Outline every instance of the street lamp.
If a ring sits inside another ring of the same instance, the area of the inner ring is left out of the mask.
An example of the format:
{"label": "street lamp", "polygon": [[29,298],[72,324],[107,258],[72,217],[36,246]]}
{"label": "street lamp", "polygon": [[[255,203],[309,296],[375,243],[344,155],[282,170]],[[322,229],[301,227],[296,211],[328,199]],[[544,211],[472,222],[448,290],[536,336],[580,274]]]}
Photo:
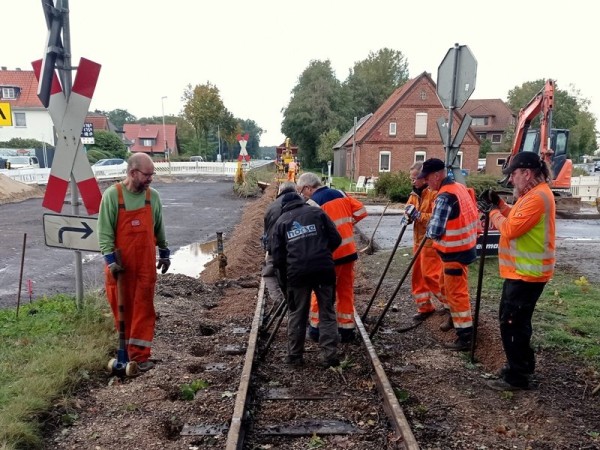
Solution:
{"label": "street lamp", "polygon": [[164,101],[167,97],[168,96],[163,96],[162,98],[161,96],[162,108],[162,116],[163,128],[164,148],[164,153],[165,157],[169,160],[169,156],[167,150],[168,150],[168,146],[166,134],[165,118],[164,109]]}

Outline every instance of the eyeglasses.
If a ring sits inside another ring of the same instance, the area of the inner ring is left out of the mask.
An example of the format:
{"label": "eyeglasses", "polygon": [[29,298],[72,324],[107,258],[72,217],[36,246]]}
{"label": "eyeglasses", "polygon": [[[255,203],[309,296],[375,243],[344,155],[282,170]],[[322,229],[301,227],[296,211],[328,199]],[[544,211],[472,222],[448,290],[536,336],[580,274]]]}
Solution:
{"label": "eyeglasses", "polygon": [[143,175],[147,178],[151,178],[157,174],[154,172],[150,173],[146,173],[138,169],[133,169]]}

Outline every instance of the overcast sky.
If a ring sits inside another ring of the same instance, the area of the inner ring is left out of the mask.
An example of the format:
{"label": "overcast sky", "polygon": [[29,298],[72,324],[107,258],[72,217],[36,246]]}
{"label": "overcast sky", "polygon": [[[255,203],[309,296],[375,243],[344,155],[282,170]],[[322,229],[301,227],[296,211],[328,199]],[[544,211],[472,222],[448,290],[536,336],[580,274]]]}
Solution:
{"label": "overcast sky", "polygon": [[[257,0],[251,1],[229,0],[102,0],[69,0],[73,63],[84,57],[100,63],[102,68],[91,108],[104,110],[125,109],[137,117],[162,115],[163,95],[165,115],[178,115],[182,108],[181,98],[186,86],[210,82],[218,87],[226,108],[238,118],[254,120],[265,131],[261,145],[280,145],[285,137],[281,134],[282,108],[286,107],[299,76],[312,60],[330,60],[338,78],[343,82],[354,63],[385,47],[401,51],[409,63],[410,78],[427,70],[436,81],[438,67],[447,52],[456,43],[469,46],[477,61],[476,88],[471,98],[506,98],[509,90],[525,82],[543,78],[555,78],[559,89],[568,90],[572,84],[591,104],[590,111],[600,119],[600,83],[597,68],[598,18],[589,1],[549,2],[541,0],[507,0],[495,2],[455,1],[341,0]],[[30,70],[32,61],[42,57],[47,31],[40,0],[11,1],[3,13],[0,65]]]}

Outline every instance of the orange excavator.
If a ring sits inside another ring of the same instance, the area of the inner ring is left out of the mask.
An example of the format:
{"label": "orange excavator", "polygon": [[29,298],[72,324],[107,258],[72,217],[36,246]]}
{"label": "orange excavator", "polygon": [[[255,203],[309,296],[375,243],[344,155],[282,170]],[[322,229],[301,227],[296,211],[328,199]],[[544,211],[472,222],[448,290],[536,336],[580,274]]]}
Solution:
{"label": "orange excavator", "polygon": [[[573,163],[568,157],[567,151],[569,136],[569,130],[552,128],[552,116],[554,105],[554,96],[555,84],[553,80],[548,79],[544,86],[518,114],[511,154],[507,160],[504,167],[508,165],[512,156],[522,151],[529,151],[537,153],[550,167],[552,176],[551,187],[555,197],[557,214],[566,214],[580,211],[581,202],[579,198],[573,197],[570,191]],[[540,129],[530,129],[531,122],[540,114]],[[499,182],[504,188],[512,188],[509,183],[508,176]]]}

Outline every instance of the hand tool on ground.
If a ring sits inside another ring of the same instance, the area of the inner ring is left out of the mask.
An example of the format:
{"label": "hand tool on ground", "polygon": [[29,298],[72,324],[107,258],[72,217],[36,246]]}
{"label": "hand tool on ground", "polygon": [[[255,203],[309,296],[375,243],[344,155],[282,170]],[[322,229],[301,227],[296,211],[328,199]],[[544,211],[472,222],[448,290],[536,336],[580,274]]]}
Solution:
{"label": "hand tool on ground", "polygon": [[401,229],[391,253],[388,260],[383,272],[380,278],[373,294],[361,318],[361,319],[365,324],[367,321],[367,317],[368,313],[381,286],[385,276],[390,266],[397,249],[405,231],[408,225],[408,222],[406,216],[404,216],[401,223],[402,225]]}
{"label": "hand tool on ground", "polygon": [[384,208],[379,219],[371,236],[366,247],[360,250],[359,249],[359,253],[363,253],[372,254],[373,252],[374,237],[377,230],[387,209],[391,202],[388,202]]}
{"label": "hand tool on ground", "polygon": [[284,306],[275,325],[275,326],[259,356],[259,359],[263,360],[268,352],[271,345],[278,331],[280,326],[288,311],[287,301],[284,301]]}
{"label": "hand tool on ground", "polygon": [[[116,274],[117,288],[117,300],[119,336],[119,347],[117,353],[117,358],[112,358],[108,363],[107,368],[112,375],[119,376],[120,378],[137,376],[139,373],[139,369],[136,361],[129,361],[127,350],[125,332],[125,326],[122,277],[122,273]],[[123,267],[121,262],[120,251],[116,248],[115,253],[116,262],[119,266]]]}
{"label": "hand tool on ground", "polygon": [[486,250],[489,227],[489,215],[491,208],[488,208],[483,211],[484,219],[483,234],[481,244],[480,263],[479,267],[477,291],[476,294],[475,310],[473,320],[473,329],[470,354],[470,359],[471,363],[475,363],[474,352],[475,354],[477,336],[478,324],[481,299],[482,284],[483,280]]}
{"label": "hand tool on ground", "polygon": [[369,337],[372,339],[382,322],[384,317],[387,312],[400,289],[407,276],[419,255],[428,237],[424,237],[421,241],[404,273],[395,290],[392,294],[380,316],[370,333]]}
{"label": "hand tool on ground", "polygon": [[280,315],[285,314],[286,303],[285,299],[282,299],[277,306],[277,307],[274,314],[273,315],[268,321],[261,329],[260,331],[262,335],[266,335],[267,334],[269,329],[272,325],[274,322]]}

